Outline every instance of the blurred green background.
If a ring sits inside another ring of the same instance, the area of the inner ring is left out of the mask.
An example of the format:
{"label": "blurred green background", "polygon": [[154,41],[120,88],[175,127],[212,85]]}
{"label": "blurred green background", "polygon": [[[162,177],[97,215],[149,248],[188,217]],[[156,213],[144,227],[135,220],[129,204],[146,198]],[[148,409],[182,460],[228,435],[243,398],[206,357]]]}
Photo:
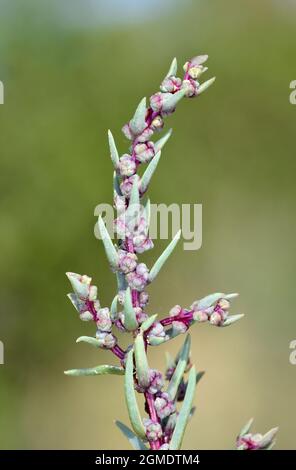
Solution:
{"label": "blurred green background", "polygon": [[[188,428],[183,447],[193,449],[232,448],[237,431],[252,416],[256,416],[255,429],[263,432],[275,425],[281,426],[276,448],[295,448],[296,424],[296,367],[289,363],[289,342],[296,338],[295,292],[295,130],[296,108],[289,103],[289,83],[296,79],[295,50],[296,2],[285,0],[137,1],[66,1],[33,1],[1,0],[0,5],[0,78],[5,86],[5,104],[0,107],[1,131],[1,300],[0,339],[5,343],[5,365],[0,366],[0,448],[125,448],[126,443],[112,423],[116,418],[128,423],[124,401],[121,377],[71,378],[63,375],[63,369],[92,366],[112,360],[109,354],[75,342],[77,336],[93,333],[93,327],[79,321],[66,296],[69,285],[64,273],[70,271],[90,274],[99,288],[99,297],[104,305],[111,302],[116,288],[100,243],[94,236],[94,208],[98,203],[111,201],[112,166],[108,154],[106,129],[111,128],[123,153],[128,146],[119,129],[131,116],[140,98],[155,92],[173,57],[178,56],[180,66],[193,55],[207,52],[210,56],[208,78],[217,75],[216,85],[199,100],[183,102],[166,124],[175,131],[164,152],[163,158],[150,189],[152,203],[203,203],[203,245],[200,251],[183,251],[180,245],[155,284],[151,286],[149,312],[166,313],[176,302],[187,307],[194,300],[214,291],[241,292],[231,311],[246,313],[245,319],[231,328],[223,329],[201,326],[192,329],[193,343],[192,357],[200,370],[208,371],[197,390],[195,416]],[[181,344],[182,338],[151,351],[151,364],[164,368],[164,352],[169,346],[174,353]],[[167,243],[161,240],[146,258],[150,265]]]}

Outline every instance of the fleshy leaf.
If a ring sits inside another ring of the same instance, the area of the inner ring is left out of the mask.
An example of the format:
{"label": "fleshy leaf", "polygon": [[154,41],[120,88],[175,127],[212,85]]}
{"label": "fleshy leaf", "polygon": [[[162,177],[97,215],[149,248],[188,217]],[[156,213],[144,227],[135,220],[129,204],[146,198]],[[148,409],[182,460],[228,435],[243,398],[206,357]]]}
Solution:
{"label": "fleshy leaf", "polygon": [[154,157],[149,164],[146,169],[141,179],[140,188],[140,193],[145,193],[158,164],[161,156],[161,151],[159,151]]}
{"label": "fleshy leaf", "polygon": [[135,311],[133,307],[131,293],[130,287],[128,287],[125,293],[124,302],[124,324],[125,328],[129,331],[133,331],[137,329],[138,327],[138,323],[136,317]]}
{"label": "fleshy leaf", "polygon": [[82,336],[78,338],[77,337],[76,343],[84,342],[89,344],[97,348],[100,348],[101,346],[101,345],[100,341],[93,337],[86,336]]}
{"label": "fleshy leaf", "polygon": [[147,450],[147,448],[142,440],[132,431],[123,423],[119,421],[115,421],[116,425],[128,440],[132,446],[135,450]]}
{"label": "fleshy leaf", "polygon": [[120,187],[119,177],[116,173],[115,171],[113,174],[113,185],[114,191],[118,194],[116,195],[122,196],[122,193]]}
{"label": "fleshy leaf", "polygon": [[142,133],[143,131],[147,126],[146,120],[145,120],[147,108],[146,107],[146,98],[144,97],[140,102],[138,106],[134,115],[129,124],[131,130],[133,134],[138,135]]}
{"label": "fleshy leaf", "polygon": [[118,255],[114,245],[113,244],[104,222],[101,216],[99,216],[98,222],[101,238],[103,242],[107,258],[112,268],[116,269],[118,265]]}
{"label": "fleshy leaf", "polygon": [[227,319],[223,322],[222,327],[226,327],[236,322],[245,316],[243,315],[245,314],[235,314],[237,315],[232,315],[226,318]]}
{"label": "fleshy leaf", "polygon": [[165,135],[156,142],[155,142],[154,146],[155,150],[155,153],[158,153],[164,146],[169,139],[172,133],[172,129],[170,129]]}
{"label": "fleshy leaf", "polygon": [[216,79],[216,77],[214,77],[210,79],[200,85],[198,89],[198,95],[199,95],[205,91],[213,84]]}
{"label": "fleshy leaf", "polygon": [[190,371],[189,376],[188,383],[182,407],[178,416],[175,428],[172,437],[170,444],[170,450],[176,450],[180,449],[182,442],[185,430],[191,413],[195,390],[196,382],[196,373],[194,365]]}
{"label": "fleshy leaf", "polygon": [[174,58],[171,63],[170,67],[167,74],[165,78],[168,78],[172,76],[176,76],[177,72],[177,60],[178,59]]}
{"label": "fleshy leaf", "polygon": [[123,273],[120,272],[116,272],[117,283],[118,291],[122,291],[126,290],[127,286],[127,282]]}
{"label": "fleshy leaf", "polygon": [[110,130],[108,130],[108,139],[109,143],[111,160],[112,160],[114,166],[116,169],[119,162],[119,156],[114,139],[112,134]]}
{"label": "fleshy leaf", "polygon": [[167,392],[170,396],[173,401],[177,394],[178,389],[184,374],[187,364],[190,352],[191,340],[190,335],[187,335],[181,350],[179,356],[178,362],[175,370],[167,388]]}
{"label": "fleshy leaf", "polygon": [[110,311],[111,318],[112,320],[117,319],[117,307],[118,295],[116,295],[113,300],[111,304]]}
{"label": "fleshy leaf", "polygon": [[241,437],[246,434],[249,433],[249,432],[254,421],[254,418],[252,418],[244,425],[239,434],[239,437]]}
{"label": "fleshy leaf", "polygon": [[136,368],[137,378],[140,385],[144,387],[149,387],[149,369],[143,336],[143,334],[138,334],[135,340],[134,344],[134,348]]}
{"label": "fleshy leaf", "polygon": [[141,438],[145,439],[146,437],[145,429],[141,418],[137,402],[136,397],[134,386],[133,367],[133,349],[127,355],[125,375],[124,385],[125,395],[126,402],[129,416],[132,427],[137,436]]}
{"label": "fleshy leaf", "polygon": [[158,315],[159,314],[155,314],[151,316],[148,319],[143,322],[140,328],[141,331],[144,332],[148,330],[152,325],[155,321]]}
{"label": "fleshy leaf", "polygon": [[[166,95],[164,99],[163,98],[162,110],[165,112],[169,112],[173,110],[181,99],[185,96],[186,90],[182,89],[173,94],[169,93],[165,93],[162,95]],[[207,87],[211,85],[209,83],[209,85]]]}
{"label": "fleshy leaf", "polygon": [[149,276],[149,281],[151,282],[155,279],[159,272],[162,267],[171,254],[179,240],[181,235],[181,230],[179,230],[173,239],[158,259],[150,271]]}
{"label": "fleshy leaf", "polygon": [[65,375],[74,376],[85,376],[106,375],[110,374],[113,375],[124,375],[125,372],[123,368],[121,367],[109,365],[101,365],[94,367],[90,368],[74,369],[68,370],[64,372]]}

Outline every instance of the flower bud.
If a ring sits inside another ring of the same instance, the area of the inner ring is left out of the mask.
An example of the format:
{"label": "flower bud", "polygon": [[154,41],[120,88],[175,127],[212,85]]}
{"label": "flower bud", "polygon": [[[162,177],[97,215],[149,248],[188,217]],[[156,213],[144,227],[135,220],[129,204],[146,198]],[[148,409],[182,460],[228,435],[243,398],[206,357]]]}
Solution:
{"label": "flower bud", "polygon": [[144,289],[148,283],[149,277],[149,272],[147,266],[143,263],[139,263],[141,264],[138,264],[135,271],[126,275],[126,278],[131,288],[136,290],[139,291],[145,290]]}
{"label": "flower bud", "polygon": [[149,140],[152,136],[154,132],[154,129],[150,126],[151,127],[147,127],[138,137],[137,135],[137,142],[145,142],[149,141]]}
{"label": "flower bud", "polygon": [[169,394],[165,392],[162,392],[155,400],[155,407],[157,414],[160,419],[163,419],[174,413],[176,408],[174,403],[170,398]]}
{"label": "flower bud", "polygon": [[91,286],[91,278],[85,275],[75,274],[77,273],[68,272],[66,274],[70,282],[75,293],[78,297],[79,299],[84,300],[95,300],[97,294],[97,290],[96,286]]}
{"label": "flower bud", "polygon": [[134,160],[131,155],[127,154],[124,154],[124,155],[120,157],[118,165],[118,170],[121,176],[126,176],[128,177],[134,175],[136,171],[136,164]]}
{"label": "flower bud", "polygon": [[96,324],[99,330],[101,330],[103,332],[110,332],[112,327],[112,322],[111,320],[109,308],[102,308],[97,311],[97,319]]}
{"label": "flower bud", "polygon": [[119,270],[125,274],[129,273],[135,270],[137,265],[137,258],[136,254],[127,252],[128,251],[123,250],[119,250],[118,252],[119,258]]}
{"label": "flower bud", "polygon": [[83,321],[89,321],[94,319],[93,316],[93,315],[90,311],[86,310],[82,312],[79,315],[80,319]]}
{"label": "flower bud", "polygon": [[116,345],[117,341],[116,337],[111,333],[103,332],[99,330],[96,333],[96,337],[99,342],[100,342],[100,346],[107,349],[111,349]]}
{"label": "flower bud", "polygon": [[139,303],[141,308],[143,308],[148,304],[149,300],[149,294],[147,292],[143,291],[141,293],[140,291],[139,298]]}
{"label": "flower bud", "polygon": [[154,143],[150,141],[146,142],[137,144],[134,149],[135,154],[138,161],[142,163],[149,163],[155,154],[154,147]]}
{"label": "flower bud", "polygon": [[177,336],[177,335],[185,333],[187,331],[188,327],[184,322],[180,321],[173,321],[172,324],[173,334],[172,332],[173,337]]}
{"label": "flower bud", "polygon": [[126,200],[124,196],[121,196],[114,192],[114,207],[116,210],[118,214],[122,214],[125,211],[126,207]]}
{"label": "flower bud", "polygon": [[169,312],[169,316],[172,317],[179,315],[181,313],[182,309],[180,305],[175,305]]}
{"label": "flower bud", "polygon": [[150,419],[144,419],[144,425],[146,430],[146,434],[148,441],[153,442],[154,442],[161,438],[162,436],[162,429],[160,423],[157,422]]}
{"label": "flower bud", "polygon": [[154,131],[161,131],[164,125],[164,122],[161,116],[156,116],[151,123],[151,127],[153,130]]}
{"label": "flower bud", "polygon": [[169,77],[166,77],[163,81],[160,86],[160,90],[163,92],[168,92],[173,93],[179,90],[182,82],[181,79],[173,76]]}
{"label": "flower bud", "polygon": [[124,179],[124,181],[120,184],[120,188],[123,195],[127,197],[129,197],[130,196],[133,185],[135,178],[137,178],[137,176],[136,174]]}
{"label": "flower bud", "polygon": [[159,392],[163,387],[164,383],[162,374],[157,370],[155,369],[151,369],[149,372],[150,384],[147,390],[150,394],[155,394]]}
{"label": "flower bud", "polygon": [[149,332],[148,336],[147,337],[148,342],[151,344],[155,342],[154,340],[161,340],[165,341],[166,337],[166,333],[164,328],[162,324],[160,322],[156,322]]}
{"label": "flower bud", "polygon": [[185,91],[185,96],[190,98],[196,96],[197,96],[198,92],[199,84],[197,81],[191,79],[187,79],[182,81],[182,87]]}
{"label": "flower bud", "polygon": [[143,310],[141,307],[134,307],[135,315],[136,315],[136,319],[139,325],[140,325],[145,321],[147,320],[148,316]]}
{"label": "flower bud", "polygon": [[210,323],[215,326],[221,326],[223,324],[224,318],[224,314],[219,313],[221,312],[214,311],[210,317]]}

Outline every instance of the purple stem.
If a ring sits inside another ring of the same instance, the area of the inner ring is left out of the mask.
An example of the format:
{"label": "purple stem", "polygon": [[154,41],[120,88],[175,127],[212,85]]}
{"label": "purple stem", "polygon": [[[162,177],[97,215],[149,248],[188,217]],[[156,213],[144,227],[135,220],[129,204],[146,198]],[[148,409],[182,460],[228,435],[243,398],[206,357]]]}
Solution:
{"label": "purple stem", "polygon": [[[145,393],[145,397],[147,405],[149,412],[150,419],[155,422],[159,422],[158,415],[157,417],[156,410],[154,404],[154,396],[147,392]],[[159,439],[156,441],[150,442],[150,446],[152,450],[158,450],[161,444],[161,442]]]}

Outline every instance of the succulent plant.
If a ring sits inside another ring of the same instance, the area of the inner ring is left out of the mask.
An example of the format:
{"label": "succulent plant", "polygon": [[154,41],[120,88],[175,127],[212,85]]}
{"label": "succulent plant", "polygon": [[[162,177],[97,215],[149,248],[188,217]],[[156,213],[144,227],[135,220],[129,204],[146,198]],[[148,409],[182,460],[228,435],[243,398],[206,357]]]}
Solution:
{"label": "succulent plant", "polygon": [[[125,397],[132,430],[122,423],[116,423],[135,449],[173,450],[180,449],[187,424],[194,411],[193,404],[196,385],[203,376],[203,372],[197,372],[190,359],[190,335],[186,336],[183,346],[175,359],[167,356],[167,368],[164,375],[159,371],[149,367],[148,350],[187,332],[194,323],[206,323],[219,327],[227,327],[242,318],[241,314],[229,315],[230,306],[237,294],[215,293],[195,301],[188,307],[174,306],[165,318],[159,318],[156,314],[149,316],[146,311],[149,298],[146,289],[156,278],[176,246],[181,236],[179,231],[150,269],[138,259],[142,253],[153,248],[153,242],[149,236],[150,202],[145,195],[161,157],[162,149],[172,134],[171,130],[158,140],[152,141],[153,135],[163,129],[165,119],[174,112],[181,99],[198,97],[214,82],[214,78],[200,84],[198,80],[207,69],[204,65],[208,57],[202,54],[184,63],[184,78],[177,77],[177,62],[175,58],[160,86],[160,91],[151,96],[148,105],[145,97],[141,100],[133,116],[124,126],[122,131],[131,144],[127,152],[120,155],[111,131],[107,131],[113,168],[114,206],[117,212],[114,226],[118,242],[113,243],[101,216],[98,225],[110,267],[117,277],[117,291],[110,307],[102,307],[97,297],[97,287],[93,285],[90,277],[73,273],[66,273],[74,291],[69,296],[82,321],[95,321],[96,333],[93,337],[81,336],[76,342],[85,342],[95,347],[110,350],[119,360],[118,365],[101,365],[91,368],[67,370],[66,374],[70,376],[115,374],[124,376]],[[249,426],[243,429],[237,440],[237,449],[262,449],[271,447],[276,431],[272,430],[264,436],[249,434]],[[132,342],[125,351],[118,343],[116,329],[131,336]],[[146,417],[142,417],[137,400],[137,394],[144,394]],[[138,170],[140,165],[148,165],[140,177]]]}

